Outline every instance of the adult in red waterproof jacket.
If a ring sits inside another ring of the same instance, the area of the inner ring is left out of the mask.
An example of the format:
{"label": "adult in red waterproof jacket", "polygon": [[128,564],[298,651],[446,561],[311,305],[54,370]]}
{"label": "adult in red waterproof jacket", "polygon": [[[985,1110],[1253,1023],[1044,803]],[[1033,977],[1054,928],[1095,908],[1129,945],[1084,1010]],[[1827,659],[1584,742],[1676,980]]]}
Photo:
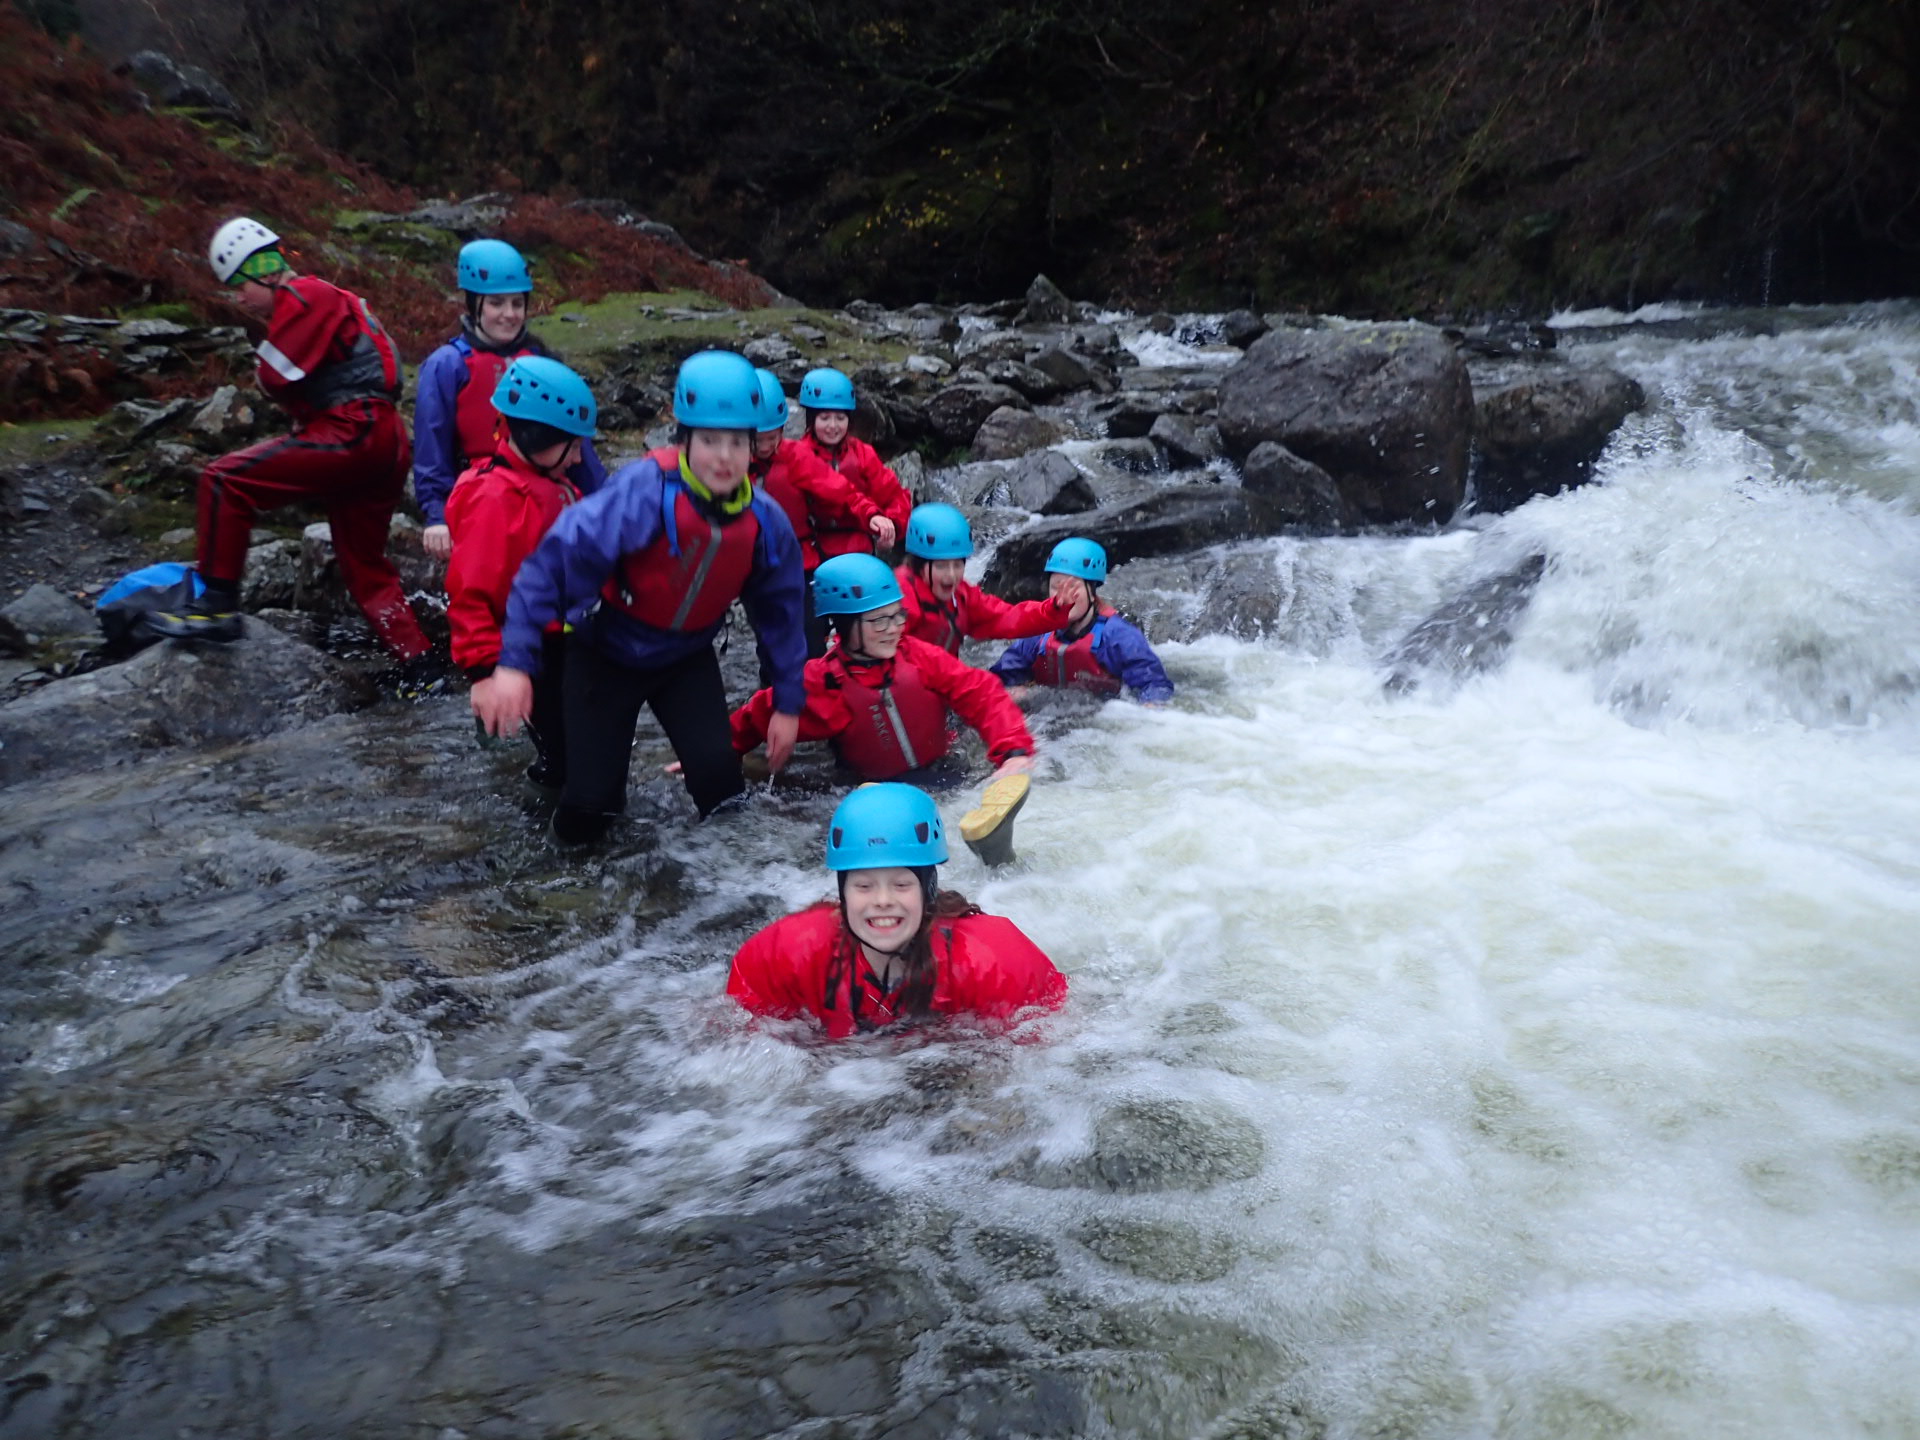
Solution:
{"label": "adult in red waterproof jacket", "polygon": [[1011,1021],[1028,1010],[1057,1008],[1067,996],[1067,980],[1042,951],[1008,920],[984,914],[964,897],[938,888],[936,867],[948,857],[944,826],[930,797],[905,784],[871,784],[843,798],[829,826],[826,861],[839,881],[839,898],[776,921],[743,944],[733,959],[726,992],[752,1014],[777,1018],[810,1017],[835,1039],[915,1020],[962,1014],[994,1022]]}
{"label": "adult in red waterproof jacket", "polygon": [[267,334],[258,347],[257,381],[294,419],[294,432],[228,454],[207,465],[198,484],[198,568],[205,590],[182,615],[150,617],[151,628],[177,639],[226,641],[239,638],[238,597],[255,514],[302,501],[324,505],[342,579],[381,643],[402,661],[424,655],[430,647],[405,599],[397,569],[386,554],[390,520],[404,488],[411,452],[407,432],[396,407],[403,375],[394,343],[360,297],[316,277],[296,275],[278,249],[278,237],[251,220],[238,219],[221,226],[209,255],[217,277],[235,288],[241,305],[267,318]]}
{"label": "adult in red waterproof jacket", "polygon": [[[1031,755],[1034,746],[1020,710],[994,676],[895,630],[889,635],[868,636],[864,650],[851,649],[845,629],[825,657],[807,662],[804,673],[805,703],[800,713],[799,741],[830,741],[840,762],[869,780],[887,780],[919,770],[943,758],[952,744],[946,718],[949,710],[980,734],[995,767]],[[774,691],[762,689],[734,711],[731,720],[734,749],[744,755],[762,745],[775,702]]]}

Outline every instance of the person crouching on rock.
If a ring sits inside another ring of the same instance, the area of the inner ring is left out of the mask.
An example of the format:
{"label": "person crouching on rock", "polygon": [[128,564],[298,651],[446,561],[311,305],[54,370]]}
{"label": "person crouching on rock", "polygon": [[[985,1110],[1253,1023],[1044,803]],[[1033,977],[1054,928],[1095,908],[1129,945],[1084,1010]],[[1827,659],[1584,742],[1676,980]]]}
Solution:
{"label": "person crouching on rock", "polygon": [[[444,561],[451,552],[452,534],[447,517],[448,499],[458,477],[495,456],[501,418],[492,402],[501,377],[513,359],[526,355],[550,357],[546,346],[526,329],[532,282],[526,262],[516,247],[496,239],[479,239],[463,245],[456,262],[456,278],[465,303],[460,332],[426,358],[417,377],[413,441],[413,491],[425,522],[421,543],[428,554]],[[605,471],[589,439],[581,441],[579,457],[570,466],[566,481],[576,494],[589,494],[605,482]]]}
{"label": "person crouching on rock", "polygon": [[624,466],[597,492],[566,508],[522,565],[508,599],[498,664],[475,708],[489,734],[513,734],[532,712],[533,678],[543,670],[543,635],[553,623],[569,624],[564,685],[565,777],[552,828],[563,843],[600,839],[626,806],[629,762],[640,708],[650,707],[676,754],[692,800],[702,817],[745,790],[739,758],[730,742],[723,682],[712,644],[734,599],[741,599],[775,670],[765,724],[770,762],[785,764],[797,733],[804,694],[803,578],[797,541],[779,506],[754,489],[747,472],[762,405],[759,381],[750,362],[732,352],[708,351],[691,356],[678,371],[674,392],[675,446]]}
{"label": "person crouching on rock", "polygon": [[1070,611],[1055,598],[1015,603],[998,598],[964,580],[965,562],[975,551],[967,517],[955,507],[941,502],[919,505],[911,512],[904,541],[908,559],[896,571],[909,621],[907,634],[958,655],[962,639],[1012,639],[1041,634],[1070,623]]}
{"label": "person crouching on rock", "polygon": [[[453,659],[473,683],[470,702],[477,717],[485,713],[501,648],[501,631],[512,586],[521,564],[578,494],[569,477],[594,432],[598,409],[590,388],[575,372],[552,358],[528,355],[515,358],[505,369],[488,402],[505,421],[490,457],[465,471],[453,488],[444,515],[456,541],[446,575]],[[557,789],[565,776],[563,686],[565,651],[563,627],[556,621],[542,638],[541,667],[534,679],[530,726],[537,756],[527,775],[536,783]]]}
{"label": "person crouching on rock", "polygon": [[1028,1011],[1056,1009],[1067,996],[1068,979],[1011,921],[983,913],[963,896],[937,888],[937,867],[949,853],[937,808],[924,792],[905,784],[869,784],[843,799],[829,826],[825,865],[838,876],[839,897],[777,921],[748,940],[733,957],[726,993],[754,1015],[781,1018],[812,1017],[833,1039],[942,1015],[965,1015],[1006,1024]]}
{"label": "person crouching on rock", "polygon": [[[980,808],[963,821],[962,833],[971,845],[1004,826],[1004,852],[983,853],[989,864],[1011,859],[1011,819],[1026,797],[1034,745],[1019,709],[989,674],[905,633],[907,620],[897,579],[884,563],[872,555],[843,555],[823,562],[814,576],[814,609],[835,627],[835,640],[824,657],[806,662],[804,707],[799,718],[798,739],[830,741],[838,761],[865,780],[913,779],[925,783],[954,783],[959,774],[941,765],[950,748],[949,709],[981,735],[996,771]],[[732,714],[733,746],[741,754],[751,753],[766,739],[778,692],[762,689]],[[769,745],[769,768],[781,768]]]}
{"label": "person crouching on rock", "polygon": [[257,377],[263,390],[293,414],[294,433],[247,447],[212,461],[199,479],[197,567],[205,590],[176,613],[151,614],[146,623],[157,633],[177,640],[227,642],[240,638],[239,590],[256,513],[305,500],[325,506],[341,577],[383,646],[414,670],[428,666],[429,644],[404,597],[398,571],[386,553],[389,527],[409,470],[410,444],[396,406],[402,372],[394,343],[360,297],[316,277],[296,275],[283,257],[276,234],[252,219],[236,218],[219,227],[208,250],[212,270],[221,282],[235,288],[240,304],[268,320],[267,336],[258,347]]}
{"label": "person crouching on rock", "polygon": [[[852,414],[857,407],[853,381],[841,371],[823,367],[808,372],[802,379],[798,399],[805,413],[807,434],[801,443],[813,456],[844,477],[886,517],[895,533],[906,528],[912,504],[911,497],[871,445],[850,433]],[[872,554],[876,536],[856,511],[818,495],[808,497],[815,542],[822,560],[850,553]],[[826,626],[817,619],[809,634],[809,654],[815,658],[825,652]]]}
{"label": "person crouching on rock", "polygon": [[990,668],[1019,698],[1030,685],[1081,689],[1105,696],[1116,696],[1128,688],[1141,703],[1159,706],[1172,698],[1175,689],[1159,658],[1139,629],[1098,598],[1098,587],[1108,577],[1105,549],[1090,539],[1075,537],[1058,542],[1044,567],[1050,576],[1050,596],[1070,611],[1070,621],[1055,632],[1014,642]]}

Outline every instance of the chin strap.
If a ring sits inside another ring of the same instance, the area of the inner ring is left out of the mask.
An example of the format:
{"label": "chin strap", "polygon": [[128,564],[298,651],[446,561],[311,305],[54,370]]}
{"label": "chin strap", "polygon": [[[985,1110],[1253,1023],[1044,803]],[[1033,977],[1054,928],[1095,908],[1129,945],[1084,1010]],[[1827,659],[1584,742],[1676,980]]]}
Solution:
{"label": "chin strap", "polygon": [[745,476],[733,493],[724,499],[715,497],[708,487],[692,471],[685,449],[680,452],[680,478],[697,498],[727,518],[739,516],[751,505],[753,498],[752,480]]}

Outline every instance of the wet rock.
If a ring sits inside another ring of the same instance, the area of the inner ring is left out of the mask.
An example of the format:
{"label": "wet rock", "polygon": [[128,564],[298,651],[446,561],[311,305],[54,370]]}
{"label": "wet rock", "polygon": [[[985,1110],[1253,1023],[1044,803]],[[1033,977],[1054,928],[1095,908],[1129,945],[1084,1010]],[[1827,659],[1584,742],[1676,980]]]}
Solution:
{"label": "wet rock", "polygon": [[251,547],[248,551],[241,592],[241,605],[248,610],[271,608],[297,608],[302,590],[303,548],[287,540],[275,539]]}
{"label": "wet rock", "polygon": [[1175,469],[1200,468],[1222,455],[1222,446],[1217,428],[1185,416],[1164,414],[1155,419],[1147,435],[1166,457],[1169,464]]}
{"label": "wet rock", "polygon": [[371,698],[363,683],[322,654],[248,617],[243,639],[230,645],[190,647],[166,642],[148,648],[131,660],[45,685],[28,695],[0,705],[0,785],[127,762],[155,749],[223,744],[257,737],[363,704]]}
{"label": "wet rock", "polygon": [[1259,500],[1238,487],[1210,486],[1175,486],[1153,492],[1131,503],[1041,522],[1002,540],[988,568],[982,585],[1004,598],[1038,598],[1044,591],[1043,565],[1054,544],[1072,535],[1082,535],[1102,543],[1113,566],[1141,557],[1186,553],[1225,541],[1268,533],[1268,517]]}
{"label": "wet rock", "polygon": [[39,247],[39,239],[31,229],[15,221],[0,219],[0,255],[16,255],[29,253]]}
{"label": "wet rock", "polygon": [[1013,359],[999,359],[988,362],[982,369],[988,381],[1015,389],[1032,401],[1044,402],[1058,396],[1064,388],[1053,376],[1035,366]]}
{"label": "wet rock", "polygon": [[1020,322],[1035,324],[1066,324],[1074,318],[1073,302],[1052,281],[1043,274],[1037,275],[1026,291],[1025,303],[1020,313]]}
{"label": "wet rock", "polygon": [[1247,457],[1242,470],[1242,488],[1263,498],[1274,513],[1290,517],[1283,523],[1309,534],[1335,534],[1352,527],[1356,519],[1334,481],[1325,471],[1275,442],[1263,442]]}
{"label": "wet rock", "polygon": [[1093,509],[1098,501],[1088,479],[1070,459],[1055,450],[1025,457],[1008,469],[1005,479],[1006,503],[1043,515],[1054,516],[1080,514]]}
{"label": "wet rock", "polygon": [[111,492],[100,486],[88,485],[76,492],[69,504],[70,512],[83,519],[95,519],[113,509],[116,502]]}
{"label": "wet rock", "polygon": [[1140,439],[1150,435],[1154,425],[1165,412],[1166,407],[1158,396],[1124,392],[1116,401],[1103,409],[1107,436],[1116,439]]}
{"label": "wet rock", "polygon": [[1387,656],[1388,678],[1384,684],[1389,693],[1405,694],[1437,679],[1453,683],[1498,666],[1509,650],[1517,622],[1527,609],[1547,562],[1544,554],[1533,554],[1501,572],[1474,581],[1411,629]]}
{"label": "wet rock", "polygon": [[907,357],[903,364],[909,374],[940,378],[951,374],[954,368],[952,364],[936,355],[915,354]]}
{"label": "wet rock", "polygon": [[1220,381],[1218,424],[1229,453],[1243,458],[1263,441],[1277,442],[1330,474],[1350,504],[1368,523],[1445,522],[1463,499],[1473,419],[1471,388],[1462,358],[1440,334],[1422,327],[1368,325],[1334,330],[1278,330],[1257,341]]}
{"label": "wet rock", "polygon": [[1146,319],[1146,327],[1154,333],[1165,336],[1174,334],[1178,323],[1173,315],[1165,312],[1155,312]]}
{"label": "wet rock", "polygon": [[1629,377],[1608,369],[1541,366],[1531,375],[1478,396],[1475,408],[1475,493],[1477,509],[1497,513],[1511,509],[1536,495],[1552,493],[1587,481],[1608,440],[1628,415],[1645,406],[1643,387]]}
{"label": "wet rock", "polygon": [[0,610],[0,614],[30,638],[43,639],[96,634],[96,628],[91,612],[68,595],[44,583],[36,583]]}
{"label": "wet rock", "polygon": [[196,409],[194,400],[182,397],[159,405],[133,400],[122,402],[111,409],[97,428],[103,440],[131,447],[146,441],[184,419]]}
{"label": "wet rock", "polygon": [[1103,392],[1109,391],[1115,386],[1111,372],[1084,356],[1075,354],[1055,344],[1040,349],[1027,356],[1026,363],[1052,380],[1063,390],[1091,389]]}
{"label": "wet rock", "polygon": [[971,382],[948,386],[931,397],[926,404],[927,420],[934,434],[952,444],[969,444],[981,425],[994,410],[1004,407],[1027,408],[1026,398],[1010,388],[983,382]]}
{"label": "wet rock", "polygon": [[992,411],[980,424],[973,437],[970,454],[976,460],[1013,459],[1058,443],[1065,435],[1065,427],[1058,422],[1035,414],[1023,408],[1003,406]]}
{"label": "wet rock", "polygon": [[1191,1225],[1115,1218],[1090,1221],[1074,1232],[1073,1238],[1101,1260],[1135,1275],[1168,1284],[1204,1283],[1220,1279],[1231,1271],[1238,1257],[1230,1239],[1208,1235]]}
{"label": "wet rock", "polygon": [[1166,469],[1165,458],[1160,448],[1148,439],[1135,438],[1112,441],[1102,446],[1094,453],[1097,463],[1117,471],[1134,475],[1150,475],[1164,473]]}
{"label": "wet rock", "polygon": [[1270,327],[1264,319],[1248,310],[1241,309],[1230,312],[1223,317],[1221,323],[1221,334],[1226,343],[1243,350],[1249,347],[1268,332]]}

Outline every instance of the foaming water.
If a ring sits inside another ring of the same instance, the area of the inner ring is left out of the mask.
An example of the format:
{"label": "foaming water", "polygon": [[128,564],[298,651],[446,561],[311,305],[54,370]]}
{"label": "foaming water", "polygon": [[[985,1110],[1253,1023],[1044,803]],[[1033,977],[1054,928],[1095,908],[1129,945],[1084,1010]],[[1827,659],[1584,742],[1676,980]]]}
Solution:
{"label": "foaming water", "polygon": [[[511,906],[473,882],[456,913],[311,923],[275,970],[262,950],[230,964],[262,996],[244,1018],[303,1036],[271,1092],[311,1131],[364,1137],[316,1159],[290,1144],[259,1204],[184,1256],[178,1271],[277,1347],[275,1394],[314,1399],[346,1372],[398,1414],[472,1434],[503,1413],[533,1432],[1288,1437],[1905,1436],[1920,1420],[1920,999],[1911,961],[1920,924],[1920,525],[1900,363],[1914,335],[1875,324],[1823,335],[1610,347],[1657,400],[1619,436],[1597,484],[1443,536],[1265,543],[1281,617],[1262,644],[1212,638],[1160,647],[1181,692],[1169,709],[1039,700],[1040,780],[1018,823],[1019,864],[990,874],[962,851],[944,881],[1022,925],[1072,976],[1070,1005],[1000,1038],[959,1026],[824,1046],[799,1027],[749,1024],[721,994],[728,956],[758,924],[828,893],[817,858],[831,792],[784,787],[696,828],[644,790],[645,848],[523,880]],[[1462,586],[1546,557],[1500,666],[1390,698],[1382,659],[1402,633]],[[109,1048],[73,1027],[35,1061],[62,1085]],[[198,1035],[173,1047],[195,1087],[241,1082]],[[526,912],[565,901],[610,923],[522,930]],[[339,1355],[340,1333],[369,1314],[379,1353]],[[1755,369],[1782,376],[1777,397],[1726,398]],[[393,970],[432,936],[430,984]],[[198,973],[149,1003],[205,1004]],[[210,1374],[161,1347],[167,1373]],[[447,936],[492,934],[475,956]]]}

